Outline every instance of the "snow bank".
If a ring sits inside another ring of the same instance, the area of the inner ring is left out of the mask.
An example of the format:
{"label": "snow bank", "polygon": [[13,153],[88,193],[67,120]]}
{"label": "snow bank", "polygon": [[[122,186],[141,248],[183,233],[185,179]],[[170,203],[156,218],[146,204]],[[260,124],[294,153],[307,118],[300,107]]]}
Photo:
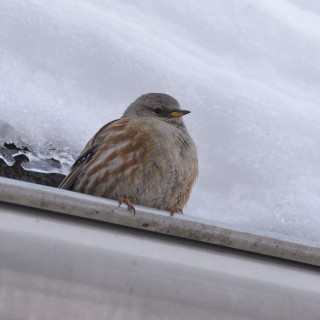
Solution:
{"label": "snow bank", "polygon": [[177,98],[183,107],[193,112],[184,119],[198,147],[200,164],[200,175],[185,213],[238,225],[242,225],[319,241],[320,215],[320,109],[320,63],[320,5],[318,1],[253,0],[149,1],[54,0],[50,1],[24,0],[3,0],[0,4],[0,143],[11,142],[27,147],[40,155],[59,158],[63,154],[77,155],[91,136],[105,123],[120,116],[127,105],[139,95],[149,92],[165,92]]}

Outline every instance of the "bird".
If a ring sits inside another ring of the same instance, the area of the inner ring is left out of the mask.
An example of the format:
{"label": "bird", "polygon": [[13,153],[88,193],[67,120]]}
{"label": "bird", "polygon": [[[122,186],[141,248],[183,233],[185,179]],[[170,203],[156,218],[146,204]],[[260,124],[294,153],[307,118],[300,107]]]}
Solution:
{"label": "bird", "polygon": [[181,109],[177,100],[168,94],[160,93],[148,93],[139,97],[127,107],[120,119],[111,121],[102,127],[89,141],[73,165],[70,172],[60,184],[59,188],[116,200],[127,205],[129,210],[133,210],[135,215],[135,204],[167,211],[172,215],[176,213],[183,213],[183,209],[188,201],[193,186],[199,172],[198,165],[197,148],[182,119],[182,117],[191,111]]}

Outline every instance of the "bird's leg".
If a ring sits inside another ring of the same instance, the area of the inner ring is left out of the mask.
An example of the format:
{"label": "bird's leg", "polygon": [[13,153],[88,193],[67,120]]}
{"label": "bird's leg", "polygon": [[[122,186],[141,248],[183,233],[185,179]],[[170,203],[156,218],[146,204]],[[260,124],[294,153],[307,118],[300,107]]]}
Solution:
{"label": "bird's leg", "polygon": [[134,216],[136,212],[134,207],[131,201],[135,201],[135,198],[133,197],[126,198],[124,197],[118,197],[117,200],[119,203],[119,208],[123,202],[124,203],[127,205],[129,211],[133,210]]}
{"label": "bird's leg", "polygon": [[182,209],[175,207],[170,208],[166,209],[170,212],[170,216],[173,216],[174,213],[184,214],[183,213]]}

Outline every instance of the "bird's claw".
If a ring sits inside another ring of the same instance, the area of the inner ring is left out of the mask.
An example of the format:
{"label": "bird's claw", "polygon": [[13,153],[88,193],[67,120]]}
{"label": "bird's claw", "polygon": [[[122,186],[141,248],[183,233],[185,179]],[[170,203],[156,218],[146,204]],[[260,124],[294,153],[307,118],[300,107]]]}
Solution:
{"label": "bird's claw", "polygon": [[119,208],[123,202],[124,203],[127,205],[129,211],[133,211],[134,216],[136,213],[136,211],[131,201],[133,201],[136,199],[131,197],[130,198],[118,197],[117,199],[119,203]]}
{"label": "bird's claw", "polygon": [[176,213],[183,214],[183,213],[182,209],[175,207],[171,208],[169,208],[168,211],[170,212],[170,216],[173,216],[175,212]]}

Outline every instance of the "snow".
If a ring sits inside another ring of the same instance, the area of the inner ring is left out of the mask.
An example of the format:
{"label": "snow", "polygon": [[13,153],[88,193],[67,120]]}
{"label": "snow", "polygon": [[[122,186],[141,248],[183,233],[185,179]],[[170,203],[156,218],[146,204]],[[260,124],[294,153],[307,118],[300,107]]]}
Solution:
{"label": "snow", "polygon": [[204,0],[200,1],[172,0],[153,1],[141,0],[129,1],[103,0],[54,0],[50,1],[28,0],[2,0],[0,4],[0,144],[13,142],[27,148],[43,158],[58,158],[64,162],[64,167],[72,165],[70,154],[75,158],[93,134],[105,123],[120,117],[126,106],[141,94],[149,92],[165,92],[177,98],[183,108],[193,112],[184,119],[198,147],[200,166],[200,175],[184,213],[227,223],[320,241],[320,195],[320,63],[320,3],[316,0],[241,0]]}

